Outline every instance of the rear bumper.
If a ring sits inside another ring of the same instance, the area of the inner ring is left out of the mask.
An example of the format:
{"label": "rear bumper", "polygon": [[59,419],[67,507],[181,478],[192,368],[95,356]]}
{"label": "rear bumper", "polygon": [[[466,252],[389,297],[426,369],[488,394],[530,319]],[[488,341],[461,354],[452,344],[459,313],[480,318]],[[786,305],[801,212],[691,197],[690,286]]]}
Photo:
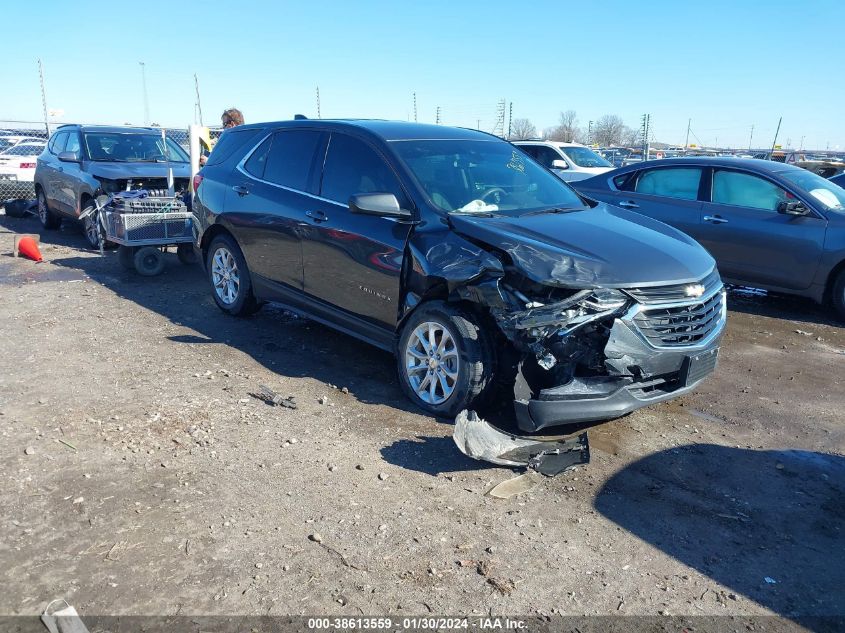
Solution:
{"label": "rear bumper", "polygon": [[692,391],[716,368],[719,348],[725,324],[724,302],[718,324],[706,339],[695,345],[672,347],[656,347],[644,338],[628,314],[615,320],[605,352],[607,365],[615,375],[573,379],[567,384],[542,390],[529,400],[515,400],[514,407],[519,428],[526,432],[535,432],[546,427],[570,425],[605,420],[621,416],[643,407],[684,395]]}

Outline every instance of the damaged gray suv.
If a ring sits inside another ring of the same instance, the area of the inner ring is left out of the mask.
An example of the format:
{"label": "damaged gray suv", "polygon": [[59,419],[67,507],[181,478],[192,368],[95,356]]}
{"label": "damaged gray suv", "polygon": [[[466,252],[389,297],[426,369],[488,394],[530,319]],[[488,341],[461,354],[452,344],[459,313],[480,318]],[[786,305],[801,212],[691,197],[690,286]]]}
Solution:
{"label": "damaged gray suv", "polygon": [[300,120],[237,127],[225,132],[193,184],[197,236],[215,302],[232,315],[249,315],[269,300],[396,354],[400,384],[410,399],[431,414],[452,417],[461,411],[508,402],[520,428],[531,433],[545,427],[606,419],[689,392],[714,370],[726,316],[724,289],[712,257],[692,239],[665,224],[617,208],[588,201],[513,145],[480,131],[396,122]]}

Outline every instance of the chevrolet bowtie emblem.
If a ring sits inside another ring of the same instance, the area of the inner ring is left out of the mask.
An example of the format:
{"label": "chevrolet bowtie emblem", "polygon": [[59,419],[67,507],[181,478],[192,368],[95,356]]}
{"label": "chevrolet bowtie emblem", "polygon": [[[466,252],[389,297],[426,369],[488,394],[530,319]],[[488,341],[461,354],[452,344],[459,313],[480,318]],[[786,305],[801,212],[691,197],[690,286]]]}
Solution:
{"label": "chevrolet bowtie emblem", "polygon": [[705,287],[701,284],[692,284],[685,287],[684,291],[686,296],[693,298],[701,297],[705,291]]}

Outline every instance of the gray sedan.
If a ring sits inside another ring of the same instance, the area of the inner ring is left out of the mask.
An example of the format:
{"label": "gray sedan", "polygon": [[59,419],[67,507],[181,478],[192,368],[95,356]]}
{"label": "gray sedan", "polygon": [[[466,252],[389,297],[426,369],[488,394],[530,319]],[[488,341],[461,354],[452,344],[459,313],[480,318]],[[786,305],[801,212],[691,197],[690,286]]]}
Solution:
{"label": "gray sedan", "polygon": [[819,302],[830,301],[841,318],[845,319],[845,189],[805,169],[776,162],[753,159],[690,157],[639,163],[571,184],[587,197],[643,214],[680,229],[700,242],[716,260],[723,279],[727,282],[809,297]]}

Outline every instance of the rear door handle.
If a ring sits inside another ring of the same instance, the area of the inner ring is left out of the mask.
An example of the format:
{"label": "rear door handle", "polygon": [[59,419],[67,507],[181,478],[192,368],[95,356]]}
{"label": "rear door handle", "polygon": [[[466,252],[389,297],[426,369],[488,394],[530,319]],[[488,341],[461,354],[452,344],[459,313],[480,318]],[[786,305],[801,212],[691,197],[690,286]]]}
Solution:
{"label": "rear door handle", "polygon": [[713,224],[724,224],[730,221],[718,215],[710,216],[703,216],[703,221],[712,223]]}
{"label": "rear door handle", "polygon": [[307,211],[305,215],[311,219],[315,222],[319,223],[324,222],[328,220],[328,218],[324,212],[319,210],[317,211]]}
{"label": "rear door handle", "polygon": [[240,196],[244,196],[249,194],[249,189],[245,186],[233,186],[232,189]]}
{"label": "rear door handle", "polygon": [[639,208],[638,204],[632,201],[625,201],[618,203],[618,206],[628,209],[634,209]]}

